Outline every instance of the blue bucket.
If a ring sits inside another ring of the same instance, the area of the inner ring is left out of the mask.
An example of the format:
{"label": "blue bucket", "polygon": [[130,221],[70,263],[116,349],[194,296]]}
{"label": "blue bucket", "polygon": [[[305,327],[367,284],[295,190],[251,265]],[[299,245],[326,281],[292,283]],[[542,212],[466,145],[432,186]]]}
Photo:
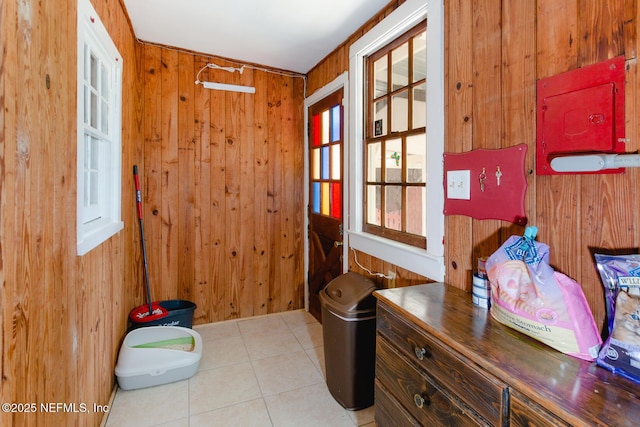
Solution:
{"label": "blue bucket", "polygon": [[196,308],[196,304],[190,301],[184,300],[166,300],[152,303],[152,309],[158,306],[166,310],[167,314],[162,316],[154,315],[148,316],[148,304],[137,307],[129,313],[129,330],[135,329],[148,326],[176,326],[192,328],[193,319],[193,315]]}

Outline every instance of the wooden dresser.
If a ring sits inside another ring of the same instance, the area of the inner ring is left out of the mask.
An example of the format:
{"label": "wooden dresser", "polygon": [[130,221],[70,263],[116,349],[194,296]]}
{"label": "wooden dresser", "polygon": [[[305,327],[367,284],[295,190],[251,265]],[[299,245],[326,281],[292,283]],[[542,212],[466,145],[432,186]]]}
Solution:
{"label": "wooden dresser", "polygon": [[375,291],[378,300],[377,315],[375,402],[375,415],[378,426],[476,426],[480,425],[503,426],[640,426],[640,385],[613,374],[595,364],[565,355],[493,320],[488,310],[472,305],[470,294],[440,283]]}

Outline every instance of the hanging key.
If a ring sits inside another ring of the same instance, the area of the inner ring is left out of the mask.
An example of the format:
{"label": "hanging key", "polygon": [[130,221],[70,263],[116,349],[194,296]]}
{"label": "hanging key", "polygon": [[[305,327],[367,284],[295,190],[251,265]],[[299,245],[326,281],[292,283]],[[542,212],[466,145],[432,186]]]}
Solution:
{"label": "hanging key", "polygon": [[486,171],[484,167],[479,175],[480,188],[481,192],[484,192],[485,187],[486,175]]}

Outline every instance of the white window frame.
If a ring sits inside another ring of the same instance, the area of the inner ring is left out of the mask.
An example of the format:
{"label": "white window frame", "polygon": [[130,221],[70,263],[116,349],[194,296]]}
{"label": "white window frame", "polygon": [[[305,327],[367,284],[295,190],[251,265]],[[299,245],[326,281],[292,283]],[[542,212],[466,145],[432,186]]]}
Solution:
{"label": "white window frame", "polygon": [[[121,219],[121,185],[122,141],[122,75],[123,59],[95,10],[89,0],[78,0],[77,29],[78,34],[77,59],[77,213],[76,217],[77,235],[77,255],[84,255],[123,229],[124,225]],[[109,112],[107,116],[108,132],[101,132],[85,124],[85,63],[90,59],[85,57],[85,45],[89,47],[91,53],[97,57],[101,65],[105,66],[109,74],[108,82],[111,87],[107,101]],[[85,170],[85,135],[91,135],[108,143],[100,149],[99,155],[98,182],[97,187],[92,187],[98,195],[97,205],[85,206],[85,190],[89,187]]]}
{"label": "white window frame", "polygon": [[[444,196],[443,173],[444,135],[444,10],[443,1],[408,0],[350,47],[349,58],[350,87],[349,158],[349,199],[348,234],[350,247],[436,281],[443,281],[445,272],[444,257]],[[427,36],[427,74],[426,81],[427,103],[426,112],[427,146],[426,215],[427,245],[426,250],[363,232],[364,205],[363,198],[363,176],[364,172],[363,155],[365,96],[365,58],[397,38],[427,17],[428,11]]]}

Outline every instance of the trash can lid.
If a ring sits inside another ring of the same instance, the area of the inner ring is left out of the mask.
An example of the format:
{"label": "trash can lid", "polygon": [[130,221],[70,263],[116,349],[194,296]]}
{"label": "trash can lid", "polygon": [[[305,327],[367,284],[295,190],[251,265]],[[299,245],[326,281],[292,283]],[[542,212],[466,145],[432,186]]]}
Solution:
{"label": "trash can lid", "polygon": [[334,279],[324,288],[320,294],[320,302],[330,310],[347,317],[354,317],[348,315],[360,311],[365,310],[369,312],[375,311],[375,298],[371,295],[376,289],[375,284],[368,278],[357,273],[352,272],[348,272]]}

